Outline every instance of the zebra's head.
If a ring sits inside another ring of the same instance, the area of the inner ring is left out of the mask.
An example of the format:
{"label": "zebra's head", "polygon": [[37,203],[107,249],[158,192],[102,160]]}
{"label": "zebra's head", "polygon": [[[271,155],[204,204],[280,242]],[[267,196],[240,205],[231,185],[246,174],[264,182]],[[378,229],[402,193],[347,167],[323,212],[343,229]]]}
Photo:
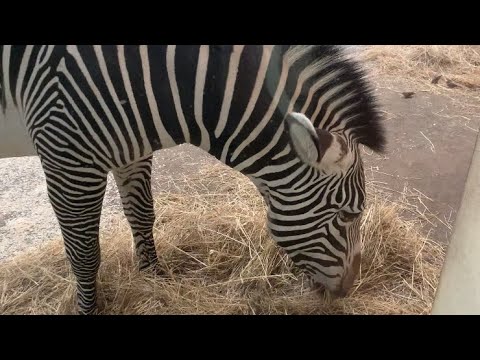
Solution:
{"label": "zebra's head", "polygon": [[323,287],[336,296],[345,296],[352,286],[359,272],[361,260],[361,245],[360,226],[362,214],[365,206],[365,180],[358,139],[353,133],[342,131],[329,131],[314,127],[311,120],[301,113],[290,113],[285,119],[285,128],[291,153],[289,181],[276,189],[270,188],[266,197],[268,205],[268,226],[273,237],[293,261],[310,279],[315,287]]}

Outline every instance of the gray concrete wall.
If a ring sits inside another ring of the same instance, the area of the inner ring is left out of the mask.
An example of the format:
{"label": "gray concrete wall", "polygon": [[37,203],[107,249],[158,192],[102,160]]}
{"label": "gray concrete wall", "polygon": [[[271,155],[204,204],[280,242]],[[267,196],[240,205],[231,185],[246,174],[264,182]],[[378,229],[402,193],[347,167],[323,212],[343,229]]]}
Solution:
{"label": "gray concrete wall", "polygon": [[473,155],[468,177],[465,186],[462,202],[460,207],[442,271],[432,311],[432,315],[480,315],[480,137],[478,137]]}

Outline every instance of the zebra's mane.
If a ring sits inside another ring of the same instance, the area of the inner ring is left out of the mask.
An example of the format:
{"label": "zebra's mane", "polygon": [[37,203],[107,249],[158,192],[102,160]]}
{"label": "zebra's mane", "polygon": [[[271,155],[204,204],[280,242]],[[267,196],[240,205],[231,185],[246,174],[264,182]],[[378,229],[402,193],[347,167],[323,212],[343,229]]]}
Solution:
{"label": "zebra's mane", "polygon": [[[373,89],[367,78],[367,74],[359,62],[348,56],[346,50],[340,46],[320,45],[291,45],[286,54],[287,61],[300,73],[309,80],[305,82],[304,88],[296,104],[304,104],[308,96],[308,90],[312,84],[319,84],[317,98],[322,99],[321,105],[311,104],[305,112],[308,117],[312,120],[315,126],[328,130],[343,131],[350,134],[351,138],[377,152],[383,152],[386,142],[385,133],[378,108],[377,100],[373,93]],[[316,107],[318,107],[316,116],[312,118]],[[338,89],[332,96],[327,95]],[[301,111],[300,107],[294,111]]]}

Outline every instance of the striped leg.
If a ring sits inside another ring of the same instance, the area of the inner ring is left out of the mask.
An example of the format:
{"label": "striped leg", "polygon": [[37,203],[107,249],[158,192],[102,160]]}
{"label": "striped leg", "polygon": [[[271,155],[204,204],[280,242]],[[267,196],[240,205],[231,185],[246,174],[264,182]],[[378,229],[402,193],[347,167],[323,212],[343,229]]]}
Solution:
{"label": "striped leg", "polygon": [[158,264],[158,259],[153,238],[153,227],[155,219],[154,208],[151,190],[151,176],[152,156],[113,171],[114,177],[120,193],[122,200],[124,212],[130,224],[134,240],[136,254],[139,261],[139,269],[143,270],[151,267],[155,268]]}
{"label": "striped leg", "polygon": [[75,171],[48,165],[43,161],[43,167],[46,175],[48,194],[60,226],[64,241],[66,253],[77,281],[77,297],[79,314],[93,314],[97,312],[96,278],[100,263],[99,228],[102,206],[107,181],[107,174],[103,170],[83,168]]}

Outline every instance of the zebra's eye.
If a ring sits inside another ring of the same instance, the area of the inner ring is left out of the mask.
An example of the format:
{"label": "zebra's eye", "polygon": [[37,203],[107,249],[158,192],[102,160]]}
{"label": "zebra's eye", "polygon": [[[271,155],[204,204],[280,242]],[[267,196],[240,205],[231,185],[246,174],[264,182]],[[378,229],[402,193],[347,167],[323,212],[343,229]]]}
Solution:
{"label": "zebra's eye", "polygon": [[338,214],[339,218],[344,222],[350,222],[354,220],[359,214],[355,213],[352,213],[348,212],[341,210],[343,211],[339,211]]}

